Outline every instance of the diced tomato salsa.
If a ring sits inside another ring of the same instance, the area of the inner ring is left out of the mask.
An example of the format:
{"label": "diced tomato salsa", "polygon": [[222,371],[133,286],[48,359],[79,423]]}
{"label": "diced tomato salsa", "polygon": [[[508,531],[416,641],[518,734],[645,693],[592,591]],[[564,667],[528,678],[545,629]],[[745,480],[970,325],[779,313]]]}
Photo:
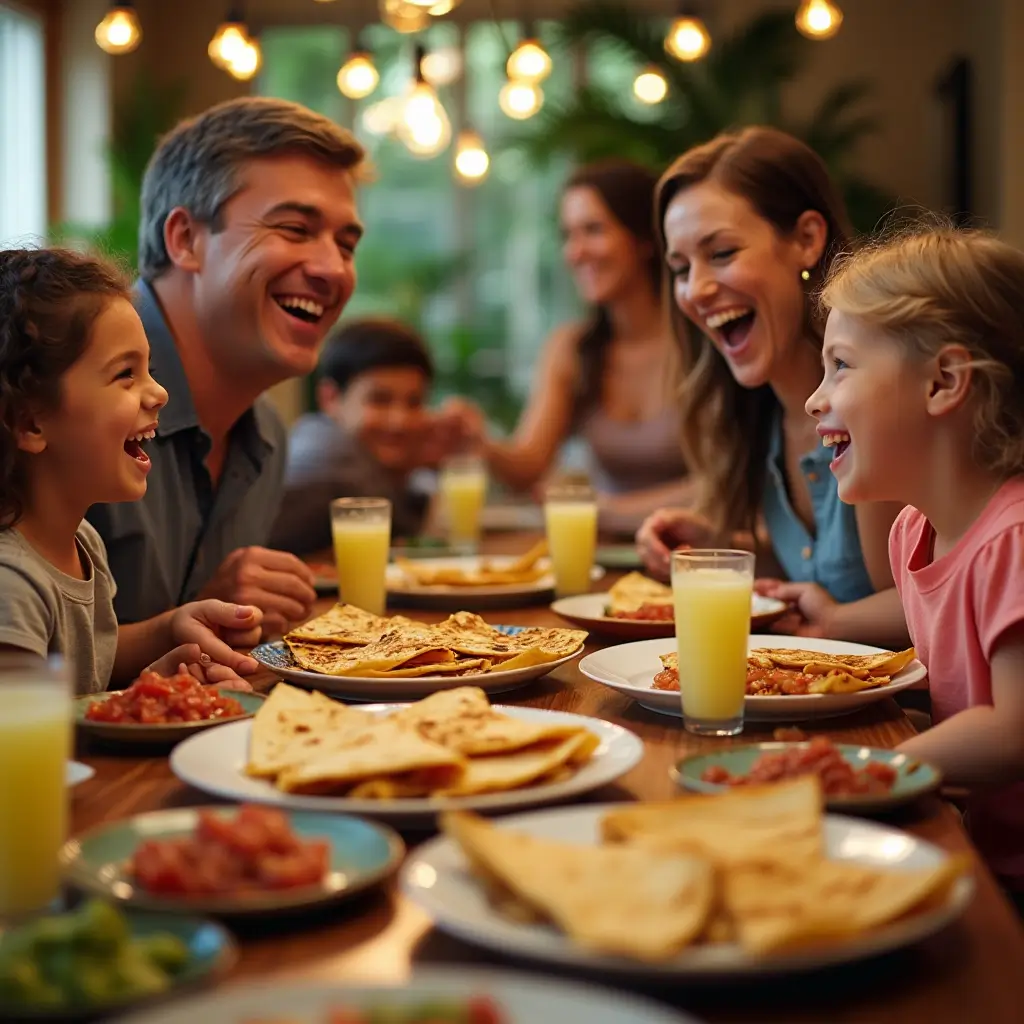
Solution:
{"label": "diced tomato salsa", "polygon": [[890,792],[897,779],[897,771],[890,766],[879,762],[869,762],[862,768],[857,768],[848,762],[827,737],[814,737],[808,744],[778,752],[766,752],[759,757],[746,775],[733,775],[721,766],[711,766],[702,773],[702,780],[709,783],[733,786],[767,783],[809,774],[818,774],[826,796],[884,795]]}
{"label": "diced tomato salsa", "polygon": [[337,1008],[330,1015],[326,1024],[374,1024],[385,1020],[390,1024],[507,1024],[507,1018],[490,997],[478,996],[463,1000],[447,999],[408,1008],[391,1006],[376,1006],[365,1009]]}
{"label": "diced tomato salsa", "polygon": [[[767,668],[748,664],[746,688],[746,695],[754,696],[805,695],[809,693],[809,687],[816,677],[799,672],[795,669]],[[678,670],[671,668],[667,668],[656,674],[651,687],[659,690],[679,691]]]}
{"label": "diced tomato salsa", "polygon": [[130,869],[136,883],[149,892],[169,896],[221,895],[296,888],[318,884],[329,869],[329,846],[325,840],[303,841],[292,832],[286,815],[276,809],[244,804],[233,821],[201,810],[194,835],[179,838],[145,840],[135,850]]}
{"label": "diced tomato salsa", "polygon": [[146,670],[128,689],[91,703],[84,717],[90,721],[117,724],[165,724],[204,721],[245,715],[244,709],[236,699],[222,695],[214,688],[202,686],[192,675],[183,672],[169,678]]}

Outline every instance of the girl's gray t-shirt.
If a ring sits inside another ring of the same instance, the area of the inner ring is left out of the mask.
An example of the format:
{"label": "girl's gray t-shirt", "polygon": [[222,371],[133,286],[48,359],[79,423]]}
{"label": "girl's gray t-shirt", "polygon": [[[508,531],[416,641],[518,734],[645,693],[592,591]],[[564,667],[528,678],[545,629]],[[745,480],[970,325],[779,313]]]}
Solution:
{"label": "girl's gray t-shirt", "polygon": [[116,587],[108,566],[104,545],[98,533],[84,520],[77,529],[76,538],[85,579],[77,579],[62,572],[44,558],[13,527],[0,531],[0,644],[10,645],[43,657],[60,653],[67,661],[76,694],[99,693],[109,686],[117,644],[117,624],[113,604]]}

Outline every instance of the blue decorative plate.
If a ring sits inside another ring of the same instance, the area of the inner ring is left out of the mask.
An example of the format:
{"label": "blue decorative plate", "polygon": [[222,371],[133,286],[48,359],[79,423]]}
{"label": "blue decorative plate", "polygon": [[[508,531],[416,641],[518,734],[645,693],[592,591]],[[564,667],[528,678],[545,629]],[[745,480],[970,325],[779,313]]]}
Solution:
{"label": "blue decorative plate", "polygon": [[[909,802],[937,788],[941,782],[941,774],[933,765],[913,759],[898,751],[848,744],[836,744],[836,748],[847,762],[859,770],[872,762],[888,765],[897,771],[897,778],[891,790],[885,794],[839,796],[826,796],[826,807],[837,811],[869,813],[884,811]],[[747,775],[762,754],[779,752],[793,748],[807,748],[807,742],[767,742],[729,748],[685,758],[669,771],[672,777],[682,788],[703,793],[717,793],[729,789],[728,785],[704,781],[702,777],[707,768],[721,767],[734,776]]]}
{"label": "blue decorative plate", "polygon": [[67,842],[60,853],[67,882],[77,888],[130,906],[176,913],[201,913],[219,916],[265,915],[311,908],[346,899],[377,884],[394,872],[405,854],[403,840],[389,827],[358,817],[309,811],[285,811],[293,832],[302,840],[325,839],[330,843],[330,870],[319,885],[227,896],[173,897],[152,894],[134,885],[127,866],[134,851],[143,840],[184,838],[194,833],[200,810],[208,811],[223,819],[234,820],[239,808],[218,806],[153,811],[96,827]]}
{"label": "blue decorative plate", "polygon": [[[255,660],[281,677],[304,687],[348,699],[378,702],[421,698],[439,690],[469,685],[480,687],[489,693],[497,693],[516,688],[545,675],[579,656],[583,647],[569,655],[551,662],[504,671],[498,669],[481,673],[455,676],[439,674],[389,679],[376,677],[332,676],[303,670],[296,665],[286,644],[282,640],[258,645],[250,653]],[[492,626],[502,634],[512,636],[534,627],[499,625]]]}

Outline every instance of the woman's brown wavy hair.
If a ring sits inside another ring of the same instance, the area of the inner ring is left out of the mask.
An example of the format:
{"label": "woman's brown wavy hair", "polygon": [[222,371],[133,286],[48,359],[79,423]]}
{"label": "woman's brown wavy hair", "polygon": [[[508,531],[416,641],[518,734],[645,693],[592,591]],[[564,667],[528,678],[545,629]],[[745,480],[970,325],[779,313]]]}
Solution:
{"label": "woman's brown wavy hair", "polygon": [[49,248],[0,250],[0,531],[16,524],[23,514],[27,491],[24,453],[18,448],[17,431],[34,412],[59,408],[62,376],[86,350],[94,323],[113,298],[130,299],[129,282],[116,265],[74,251]]}
{"label": "woman's brown wavy hair", "polygon": [[[684,458],[699,482],[698,507],[723,535],[739,530],[754,530],[761,503],[773,419],[779,405],[769,385],[747,390],[735,381],[726,362],[708,338],[679,310],[670,294],[670,314],[678,349]],[[745,200],[783,236],[791,235],[804,211],[815,210],[823,216],[828,230],[825,253],[804,284],[807,331],[820,342],[824,328],[813,298],[827,275],[832,258],[848,244],[851,232],[846,210],[822,160],[806,144],[779,130],[763,127],[753,127],[721,135],[686,152],[669,167],[659,183],[655,199],[656,222],[662,254],[665,250],[664,217],[672,198],[695,184],[710,180]]]}

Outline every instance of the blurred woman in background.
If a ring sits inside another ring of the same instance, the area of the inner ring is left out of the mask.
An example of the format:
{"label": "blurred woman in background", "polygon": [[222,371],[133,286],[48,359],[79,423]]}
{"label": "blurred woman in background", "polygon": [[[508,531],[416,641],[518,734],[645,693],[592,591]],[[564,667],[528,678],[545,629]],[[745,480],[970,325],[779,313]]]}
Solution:
{"label": "blurred woman in background", "polygon": [[643,167],[624,161],[609,161],[583,167],[571,176],[563,193],[560,212],[565,260],[582,299],[592,308],[587,320],[558,327],[544,345],[527,405],[511,438],[497,439],[488,434],[485,413],[464,398],[450,399],[440,411],[456,434],[483,453],[494,476],[514,490],[530,491],[556,466],[562,444],[572,436],[586,443],[591,478],[599,497],[600,524],[603,530],[632,533],[650,510],[662,504],[686,502],[689,488],[679,442],[681,426],[676,402],[669,387],[672,344],[662,299],[660,250],[654,229],[653,206],[656,176]]}

